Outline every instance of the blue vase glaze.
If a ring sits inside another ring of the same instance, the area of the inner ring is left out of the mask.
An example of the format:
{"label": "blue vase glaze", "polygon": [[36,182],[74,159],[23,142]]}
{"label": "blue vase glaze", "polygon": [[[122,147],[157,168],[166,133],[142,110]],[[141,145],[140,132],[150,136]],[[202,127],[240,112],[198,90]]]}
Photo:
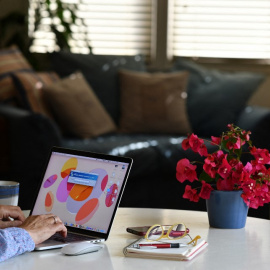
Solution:
{"label": "blue vase glaze", "polygon": [[211,227],[227,229],[239,229],[245,227],[248,210],[248,207],[241,197],[242,190],[236,191],[226,191],[212,190],[210,197],[207,201],[206,199],[206,204],[208,215],[209,223]]}

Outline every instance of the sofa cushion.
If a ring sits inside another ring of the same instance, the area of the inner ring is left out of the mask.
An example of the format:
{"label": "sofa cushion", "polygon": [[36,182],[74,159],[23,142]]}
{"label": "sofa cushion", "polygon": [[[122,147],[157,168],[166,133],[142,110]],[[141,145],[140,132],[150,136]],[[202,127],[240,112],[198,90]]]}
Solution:
{"label": "sofa cushion", "polygon": [[249,98],[252,94],[263,81],[266,77],[261,74],[246,72],[236,72],[234,73],[224,72],[214,69],[209,69],[188,60],[180,59],[180,58],[175,61],[173,70],[186,70],[190,72],[190,77],[188,87],[188,94],[187,105],[188,113],[192,128],[195,133],[201,136],[220,136],[222,132],[226,129],[227,124],[232,123],[236,123],[238,117],[240,113],[244,108]]}
{"label": "sofa cushion", "polygon": [[166,133],[185,134],[191,131],[186,111],[186,87],[188,79],[188,72],[158,73],[147,73],[121,70],[119,73],[120,77],[121,97],[121,112],[120,129],[125,132],[150,133]]}
{"label": "sofa cushion", "polygon": [[116,127],[113,121],[104,108],[86,81],[81,73],[77,73],[54,83],[48,86],[44,86],[44,96],[51,108],[56,120],[66,133],[83,138],[87,138],[111,132],[116,130]]}
{"label": "sofa cushion", "polygon": [[14,84],[16,88],[20,95],[21,102],[23,105],[23,107],[33,112],[40,113],[52,118],[51,112],[46,103],[44,99],[42,87],[48,85],[55,82],[59,80],[59,78],[57,74],[53,72],[30,72],[18,71],[20,72],[15,72],[11,75]]}
{"label": "sofa cushion", "polygon": [[139,55],[131,56],[116,56],[118,55],[111,56],[107,55],[81,54],[75,54],[63,51],[54,53],[51,55],[53,68],[61,77],[65,77],[77,71],[81,71],[99,99],[115,122],[118,123],[120,114],[120,98],[118,78],[118,69],[126,69],[138,71],[146,71],[144,57]]}
{"label": "sofa cushion", "polygon": [[22,54],[20,50],[16,46],[12,46],[12,47],[0,50],[0,90],[1,88],[0,95],[0,101],[17,107],[23,107],[23,105],[19,94],[14,86],[11,76],[12,72],[25,71],[33,71],[31,66]]}

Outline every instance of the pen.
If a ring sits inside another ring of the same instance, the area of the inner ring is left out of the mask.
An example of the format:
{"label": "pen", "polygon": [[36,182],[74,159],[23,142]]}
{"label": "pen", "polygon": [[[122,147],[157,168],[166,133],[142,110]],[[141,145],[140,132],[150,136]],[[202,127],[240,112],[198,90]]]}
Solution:
{"label": "pen", "polygon": [[147,248],[151,249],[160,248],[178,248],[187,246],[188,245],[177,243],[163,243],[161,244],[138,244],[133,246],[136,248]]}

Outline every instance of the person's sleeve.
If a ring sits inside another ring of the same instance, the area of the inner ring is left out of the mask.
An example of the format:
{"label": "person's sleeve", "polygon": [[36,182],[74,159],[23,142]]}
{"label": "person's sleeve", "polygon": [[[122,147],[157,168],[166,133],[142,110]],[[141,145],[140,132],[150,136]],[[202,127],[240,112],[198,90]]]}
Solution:
{"label": "person's sleeve", "polygon": [[11,227],[13,228],[8,228],[0,230],[0,262],[6,260],[11,257],[19,255],[23,253],[32,251],[34,249],[35,245],[35,244],[27,231],[23,229],[19,228]]}

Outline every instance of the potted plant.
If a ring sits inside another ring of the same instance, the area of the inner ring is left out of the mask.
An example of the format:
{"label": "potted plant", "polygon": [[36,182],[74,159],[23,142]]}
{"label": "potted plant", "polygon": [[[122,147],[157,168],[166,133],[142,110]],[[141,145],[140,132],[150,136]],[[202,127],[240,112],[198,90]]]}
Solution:
{"label": "potted plant", "polygon": [[55,40],[56,44],[60,49],[70,51],[70,41],[76,40],[73,35],[74,33],[72,27],[77,25],[78,21],[82,25],[85,31],[84,35],[85,47],[89,48],[91,53],[91,48],[87,39],[87,29],[84,24],[84,20],[77,16],[78,7],[75,3],[71,3],[65,2],[61,0],[39,0],[32,4],[31,9],[34,13],[33,20],[34,18],[33,28],[31,31],[32,33],[29,38],[30,47],[34,44],[35,38],[35,33],[40,30],[42,26],[44,27],[43,21],[49,18],[49,23],[47,26],[51,32],[55,35]]}
{"label": "potted plant", "polygon": [[[206,199],[207,208],[210,226],[225,228],[240,228],[244,227],[247,214],[249,208],[256,208],[270,202],[270,169],[266,167],[270,162],[270,155],[267,149],[256,148],[252,143],[250,139],[251,132],[242,129],[232,124],[228,124],[228,131],[223,133],[220,137],[211,137],[211,144],[216,146],[217,150],[213,153],[209,153],[205,144],[205,140],[201,139],[196,134],[191,134],[181,143],[184,150],[190,149],[194,152],[205,158],[203,162],[193,161],[191,162],[185,158],[178,161],[176,169],[176,179],[183,184],[186,180],[192,183],[197,182],[200,186],[192,189],[191,185],[185,185],[185,191],[182,197],[198,203],[200,198]],[[202,164],[202,170],[198,177],[196,164]],[[243,155],[248,155],[247,162],[243,162]]]}

